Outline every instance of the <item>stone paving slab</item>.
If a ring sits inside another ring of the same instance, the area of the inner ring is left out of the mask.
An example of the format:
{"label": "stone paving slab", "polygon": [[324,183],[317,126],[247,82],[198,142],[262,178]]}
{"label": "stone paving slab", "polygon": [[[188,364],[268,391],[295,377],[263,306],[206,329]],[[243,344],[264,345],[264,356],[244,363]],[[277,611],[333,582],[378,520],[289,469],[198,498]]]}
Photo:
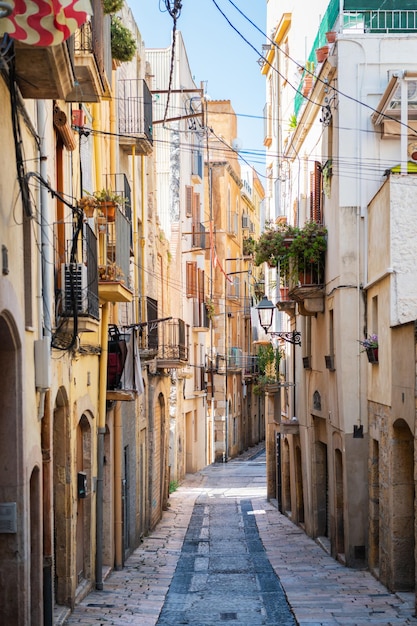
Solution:
{"label": "stone paving slab", "polygon": [[[104,626],[156,626],[181,554],[184,540],[197,499],[204,494],[209,498],[219,494],[227,498],[236,497],[251,501],[253,510],[246,512],[255,518],[259,534],[272,567],[278,576],[299,626],[406,626],[417,623],[414,613],[414,594],[392,594],[368,572],[348,569],[336,561],[302,531],[265,499],[265,480],[253,475],[255,462],[258,470],[265,462],[262,455],[247,465],[244,461],[263,451],[260,447],[250,450],[236,461],[211,466],[200,473],[190,476],[170,498],[170,506],[155,530],[127,560],[123,570],[111,573],[105,581],[103,591],[92,591],[65,621],[64,613],[55,617],[54,625]],[[196,558],[197,565],[191,582],[197,590],[203,585],[207,567],[209,542],[200,538]],[[229,623],[234,626],[247,625],[247,621],[238,610],[235,615],[222,615],[221,623]],[[226,474],[228,487],[205,488],[206,475],[219,476],[219,485]],[[206,526],[207,509],[201,506],[201,530]],[[252,612],[253,626],[263,623],[263,616]],[[251,487],[245,487],[245,480],[238,476],[242,474],[250,477]],[[200,626],[211,625],[216,622],[202,617]],[[236,537],[242,530],[236,527]],[[169,626],[179,626],[174,622]]]}
{"label": "stone paving slab", "polygon": [[273,505],[265,502],[264,513],[256,516],[257,524],[261,538],[272,565],[280,580],[298,623],[302,626],[333,626],[337,624],[348,626],[364,626],[371,624],[382,626],[417,624],[417,620],[414,616],[414,594],[392,594],[368,572],[350,569],[337,562],[299,528],[294,525],[286,516],[281,515]]}

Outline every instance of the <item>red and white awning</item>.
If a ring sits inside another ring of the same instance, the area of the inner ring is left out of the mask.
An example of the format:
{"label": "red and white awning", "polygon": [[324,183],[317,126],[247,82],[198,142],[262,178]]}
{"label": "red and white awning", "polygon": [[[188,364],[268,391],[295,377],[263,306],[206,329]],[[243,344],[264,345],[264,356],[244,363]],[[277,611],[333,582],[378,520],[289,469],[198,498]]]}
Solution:
{"label": "red and white awning", "polygon": [[87,20],[88,15],[92,14],[91,0],[8,0],[8,4],[12,5],[13,9],[10,15],[0,19],[0,35],[7,33],[12,38],[29,45],[40,46],[52,46],[60,44],[67,39]]}

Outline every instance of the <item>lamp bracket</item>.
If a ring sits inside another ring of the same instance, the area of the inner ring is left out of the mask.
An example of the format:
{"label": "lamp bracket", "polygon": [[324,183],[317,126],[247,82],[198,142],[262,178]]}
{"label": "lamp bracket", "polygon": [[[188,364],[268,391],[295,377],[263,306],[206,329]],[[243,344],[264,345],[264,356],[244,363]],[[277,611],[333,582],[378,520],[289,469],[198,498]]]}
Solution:
{"label": "lamp bracket", "polygon": [[301,346],[301,333],[298,331],[269,331],[268,334],[272,337],[278,337],[282,339],[287,342],[297,345]]}

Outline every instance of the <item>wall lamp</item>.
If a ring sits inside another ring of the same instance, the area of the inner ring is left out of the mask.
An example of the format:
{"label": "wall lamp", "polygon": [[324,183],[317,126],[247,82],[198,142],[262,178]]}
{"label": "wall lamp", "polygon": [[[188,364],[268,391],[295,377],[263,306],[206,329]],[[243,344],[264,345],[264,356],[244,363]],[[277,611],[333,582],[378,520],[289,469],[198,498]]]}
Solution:
{"label": "wall lamp", "polygon": [[256,308],[258,312],[259,322],[264,331],[272,337],[278,337],[292,344],[301,346],[301,333],[298,331],[269,331],[270,327],[272,326],[273,316],[275,309],[274,305],[265,294]]}

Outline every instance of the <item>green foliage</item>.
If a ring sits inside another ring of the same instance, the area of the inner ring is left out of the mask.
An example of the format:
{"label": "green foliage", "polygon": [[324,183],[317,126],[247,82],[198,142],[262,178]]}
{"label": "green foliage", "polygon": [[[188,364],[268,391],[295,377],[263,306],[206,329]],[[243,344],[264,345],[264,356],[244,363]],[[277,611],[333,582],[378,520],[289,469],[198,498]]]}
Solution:
{"label": "green foliage", "polygon": [[294,130],[297,126],[298,122],[297,120],[297,116],[295,113],[291,115],[289,121],[289,128],[290,130]]}
{"label": "green foliage", "polygon": [[297,233],[298,229],[289,225],[275,227],[273,226],[267,226],[256,244],[254,261],[256,265],[260,265],[265,262],[271,267],[279,267],[281,276],[288,279],[290,258],[290,251],[293,239]]}
{"label": "green foliage", "polygon": [[104,14],[112,14],[116,13],[121,10],[124,4],[124,0],[103,0],[103,6]]}
{"label": "green foliage", "polygon": [[287,283],[291,268],[296,272],[303,271],[313,264],[323,264],[327,247],[327,230],[325,226],[313,221],[309,221],[301,228],[293,227],[288,225],[276,227],[267,227],[256,244],[254,264],[259,265],[265,262],[271,267],[278,267],[283,285]]}
{"label": "green foliage", "polygon": [[93,193],[94,197],[98,203],[103,202],[113,202],[116,204],[123,205],[125,202],[125,198],[108,189],[103,189]]}
{"label": "green foliage", "polygon": [[275,348],[271,343],[266,345],[260,345],[258,348],[258,366],[259,368],[258,385],[262,387],[266,384],[276,382],[279,377],[279,370],[280,362],[283,356],[283,352],[279,348]]}
{"label": "green foliage", "polygon": [[137,45],[133,33],[126,27],[122,23],[121,19],[112,15],[111,20],[111,47],[112,57],[116,60],[122,62],[127,62],[132,60],[137,50]]}
{"label": "green foliage", "polygon": [[250,236],[248,237],[243,239],[242,249],[243,251],[243,255],[246,256],[251,256],[255,253],[256,243],[255,239]]}
{"label": "green foliage", "polygon": [[264,393],[267,386],[279,382],[280,362],[284,355],[283,351],[278,348],[274,348],[273,344],[268,344],[258,346],[258,359],[259,373],[255,383],[253,386],[253,393],[256,395],[261,395]]}
{"label": "green foliage", "polygon": [[169,486],[169,492],[170,494],[176,491],[179,487],[180,486],[178,481],[170,481]]}

